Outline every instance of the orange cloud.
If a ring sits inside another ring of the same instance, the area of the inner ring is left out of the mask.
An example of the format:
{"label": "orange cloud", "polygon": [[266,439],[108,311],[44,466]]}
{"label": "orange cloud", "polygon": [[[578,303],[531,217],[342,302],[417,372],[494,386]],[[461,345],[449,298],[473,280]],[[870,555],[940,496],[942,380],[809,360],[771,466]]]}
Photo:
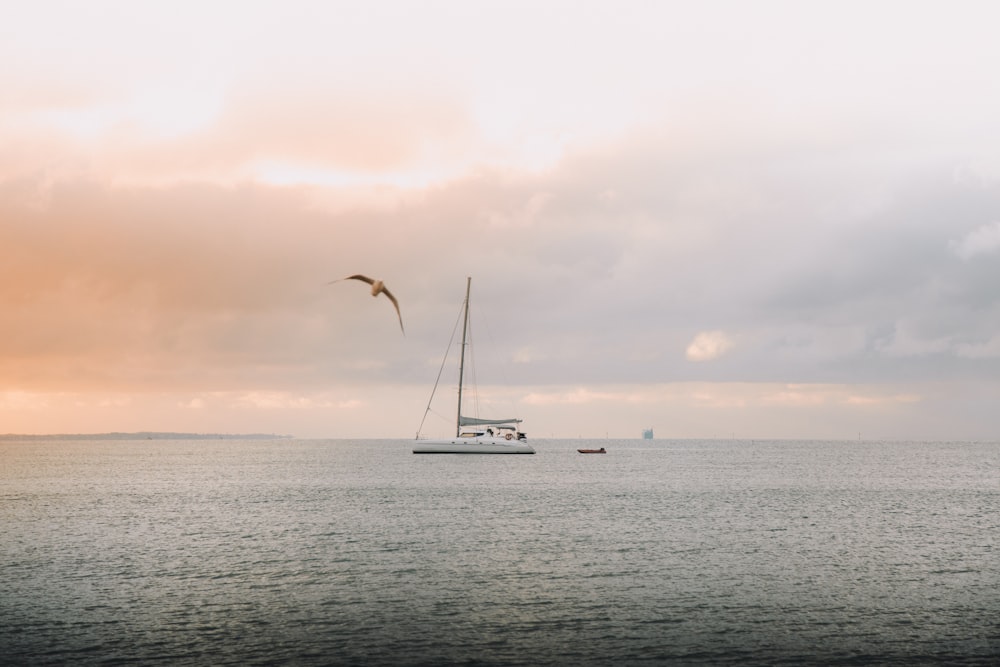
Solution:
{"label": "orange cloud", "polygon": [[358,245],[372,224],[370,218],[358,221],[317,213],[301,191],[286,188],[182,186],[160,189],[109,188],[94,182],[56,182],[47,187],[42,205],[37,203],[37,184],[25,181],[0,183],[0,303],[7,324],[0,328],[0,386],[47,388],[196,386],[212,377],[223,386],[245,381],[247,372],[280,375],[284,367],[312,365],[310,355],[323,356],[323,345],[346,325],[336,318],[336,305],[351,306],[351,301],[332,301],[324,282],[366,263],[374,250]]}
{"label": "orange cloud", "polygon": [[223,97],[217,94],[202,96],[179,90],[175,100],[168,91],[56,108],[27,108],[0,121],[0,177],[35,176],[40,170],[53,175],[67,174],[126,184],[159,184],[194,180],[229,183],[256,178],[283,180],[281,171],[308,173],[321,182],[328,179],[323,174],[392,176],[403,173],[449,174],[467,166],[466,152],[475,146],[470,119],[460,97],[446,97],[426,88],[402,87],[381,90],[365,87],[349,92],[305,82],[293,85],[286,82],[266,88],[236,88]]}

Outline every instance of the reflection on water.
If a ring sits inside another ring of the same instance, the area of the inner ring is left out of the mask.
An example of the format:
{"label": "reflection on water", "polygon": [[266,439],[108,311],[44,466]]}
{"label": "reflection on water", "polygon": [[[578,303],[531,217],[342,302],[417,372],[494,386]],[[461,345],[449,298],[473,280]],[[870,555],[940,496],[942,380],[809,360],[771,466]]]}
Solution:
{"label": "reflection on water", "polygon": [[[678,441],[536,441],[536,456],[413,456],[410,441],[282,441],[0,442],[0,654],[14,664],[552,664],[899,663],[995,664],[1000,658],[1000,482],[1000,447],[994,443],[905,443]],[[606,446],[603,457],[576,454],[586,446]]]}

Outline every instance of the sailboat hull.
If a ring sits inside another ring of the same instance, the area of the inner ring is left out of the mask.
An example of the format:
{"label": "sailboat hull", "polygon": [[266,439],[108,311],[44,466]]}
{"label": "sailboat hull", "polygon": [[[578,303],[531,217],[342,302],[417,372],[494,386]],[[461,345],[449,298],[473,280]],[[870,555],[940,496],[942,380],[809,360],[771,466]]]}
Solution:
{"label": "sailboat hull", "polygon": [[535,450],[525,442],[516,440],[509,441],[497,438],[492,439],[482,438],[456,438],[451,439],[429,440],[418,440],[413,449],[413,454],[534,454]]}

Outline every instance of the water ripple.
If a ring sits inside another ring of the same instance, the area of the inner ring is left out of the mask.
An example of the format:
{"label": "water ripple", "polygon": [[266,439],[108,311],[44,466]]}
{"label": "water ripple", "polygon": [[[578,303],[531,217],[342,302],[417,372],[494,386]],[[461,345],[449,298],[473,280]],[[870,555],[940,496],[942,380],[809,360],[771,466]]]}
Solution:
{"label": "water ripple", "polygon": [[[925,443],[541,441],[535,457],[414,457],[404,441],[6,442],[0,445],[0,655],[12,664],[326,665],[347,664],[425,665],[884,664],[996,664],[1000,659],[1000,563],[994,545],[1000,522],[1000,447],[986,443]],[[609,449],[603,458],[578,456],[574,450],[591,443]]]}

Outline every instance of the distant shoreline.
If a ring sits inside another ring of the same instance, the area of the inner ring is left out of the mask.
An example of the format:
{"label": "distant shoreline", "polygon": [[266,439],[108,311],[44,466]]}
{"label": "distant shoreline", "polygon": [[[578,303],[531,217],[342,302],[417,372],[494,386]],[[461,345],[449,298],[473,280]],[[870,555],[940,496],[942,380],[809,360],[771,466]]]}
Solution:
{"label": "distant shoreline", "polygon": [[246,434],[151,432],[136,432],[132,433],[110,432],[108,433],[71,434],[0,434],[0,441],[31,440],[86,440],[90,441],[99,440],[217,440],[222,439],[245,440],[260,440],[293,439],[292,435],[254,433]]}

